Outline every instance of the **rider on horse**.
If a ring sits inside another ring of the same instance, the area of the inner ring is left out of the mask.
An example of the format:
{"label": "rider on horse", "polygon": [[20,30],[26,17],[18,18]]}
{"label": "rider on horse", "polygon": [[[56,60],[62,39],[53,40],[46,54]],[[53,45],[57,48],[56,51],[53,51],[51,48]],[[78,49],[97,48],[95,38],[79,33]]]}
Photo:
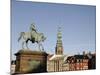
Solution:
{"label": "rider on horse", "polygon": [[33,43],[37,43],[38,45],[39,50],[44,50],[42,43],[42,41],[43,43],[46,38],[43,33],[41,33],[37,32],[37,31],[34,24],[31,24],[30,29],[30,31],[28,32],[21,32],[20,37],[19,36],[18,41],[22,38],[23,39],[22,43],[22,47],[24,50],[24,43],[26,46],[28,50],[28,45],[27,45],[29,40],[30,41]]}
{"label": "rider on horse", "polygon": [[32,40],[30,41],[34,42],[34,38],[35,40],[37,39],[33,37],[36,36],[37,36],[38,33],[34,23],[32,23],[30,27],[30,29],[31,33],[30,31]]}
{"label": "rider on horse", "polygon": [[35,31],[37,34],[37,30],[33,22],[30,27],[31,32],[32,31]]}

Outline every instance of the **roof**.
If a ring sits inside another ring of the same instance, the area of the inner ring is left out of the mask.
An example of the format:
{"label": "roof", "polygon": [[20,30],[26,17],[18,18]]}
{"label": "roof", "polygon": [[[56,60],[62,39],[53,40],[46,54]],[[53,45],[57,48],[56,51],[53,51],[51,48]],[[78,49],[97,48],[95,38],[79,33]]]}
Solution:
{"label": "roof", "polygon": [[88,56],[86,55],[74,55],[75,59],[88,59]]}
{"label": "roof", "polygon": [[54,54],[49,60],[63,60],[64,59],[64,55],[58,55]]}
{"label": "roof", "polygon": [[47,59],[48,60],[55,54],[48,54]]}
{"label": "roof", "polygon": [[77,59],[89,59],[87,55],[75,55],[73,56],[69,56],[66,60],[67,63],[68,59],[70,61],[74,60],[75,63]]}

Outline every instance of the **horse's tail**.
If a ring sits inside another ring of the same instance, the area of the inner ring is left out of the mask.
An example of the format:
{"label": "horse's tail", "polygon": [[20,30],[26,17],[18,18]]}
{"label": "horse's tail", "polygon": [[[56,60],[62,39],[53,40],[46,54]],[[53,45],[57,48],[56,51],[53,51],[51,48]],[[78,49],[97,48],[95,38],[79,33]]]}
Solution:
{"label": "horse's tail", "polygon": [[22,37],[24,33],[25,32],[21,32],[20,35],[19,39],[18,37],[18,43]]}

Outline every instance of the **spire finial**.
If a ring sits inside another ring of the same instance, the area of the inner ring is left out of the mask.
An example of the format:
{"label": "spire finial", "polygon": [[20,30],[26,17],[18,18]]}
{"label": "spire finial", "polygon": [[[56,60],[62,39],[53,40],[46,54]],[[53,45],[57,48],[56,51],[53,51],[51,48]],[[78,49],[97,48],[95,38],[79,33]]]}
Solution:
{"label": "spire finial", "polygon": [[59,25],[58,29],[57,38],[60,39],[62,38],[61,27]]}

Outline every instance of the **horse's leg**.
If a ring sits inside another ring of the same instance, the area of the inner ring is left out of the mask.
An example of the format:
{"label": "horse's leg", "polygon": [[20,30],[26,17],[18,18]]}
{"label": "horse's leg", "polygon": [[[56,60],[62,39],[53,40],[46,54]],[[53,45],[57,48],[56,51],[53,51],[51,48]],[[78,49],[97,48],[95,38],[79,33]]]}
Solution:
{"label": "horse's leg", "polygon": [[23,39],[22,48],[25,49],[25,44],[26,40],[25,35],[24,33],[22,37],[23,37]]}
{"label": "horse's leg", "polygon": [[27,39],[26,44],[27,49],[29,49],[28,46],[28,41]]}
{"label": "horse's leg", "polygon": [[39,51],[41,51],[40,44],[39,42],[38,44],[37,42]]}
{"label": "horse's leg", "polygon": [[43,51],[44,51],[44,47],[43,47],[42,43],[40,43],[42,50]]}
{"label": "horse's leg", "polygon": [[41,42],[39,42],[39,46],[41,51],[45,51],[44,50],[43,46]]}
{"label": "horse's leg", "polygon": [[24,40],[22,43],[22,49],[24,49]]}
{"label": "horse's leg", "polygon": [[28,43],[26,43],[27,50],[28,48],[29,50],[28,46]]}

